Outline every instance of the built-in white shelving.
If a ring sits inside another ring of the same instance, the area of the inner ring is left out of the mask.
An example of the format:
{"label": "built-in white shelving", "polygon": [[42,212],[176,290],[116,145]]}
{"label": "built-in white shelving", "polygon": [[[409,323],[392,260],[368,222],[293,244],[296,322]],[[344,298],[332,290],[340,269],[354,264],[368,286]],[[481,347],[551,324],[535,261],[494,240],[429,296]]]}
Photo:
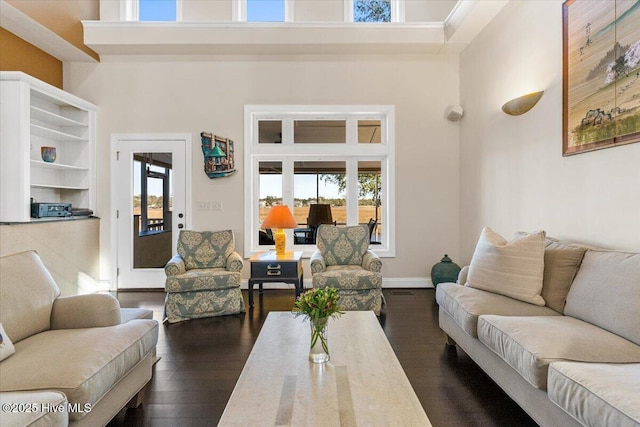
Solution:
{"label": "built-in white shelving", "polygon": [[[95,135],[96,107],[90,103],[21,72],[0,72],[0,116],[2,125],[0,131],[0,164],[2,168],[2,176],[0,200],[0,222],[24,222],[33,220],[30,216],[30,201],[49,203],[71,203],[73,207],[95,209]],[[56,158],[54,162],[44,162],[41,155],[41,147],[56,147]]]}

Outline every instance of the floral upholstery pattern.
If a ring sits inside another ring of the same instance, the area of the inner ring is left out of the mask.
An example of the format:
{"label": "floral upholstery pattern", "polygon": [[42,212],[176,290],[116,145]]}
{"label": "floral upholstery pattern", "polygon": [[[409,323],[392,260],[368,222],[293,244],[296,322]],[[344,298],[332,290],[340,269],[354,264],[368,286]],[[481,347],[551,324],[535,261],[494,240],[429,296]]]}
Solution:
{"label": "floral upholstery pattern", "polygon": [[239,287],[233,288],[216,290],[173,293],[167,293],[165,304],[165,311],[168,322],[173,323],[191,319],[226,315],[239,313],[245,311],[244,301]]}
{"label": "floral upholstery pattern", "polygon": [[357,226],[338,227],[333,225],[322,224],[318,227],[316,244],[324,259],[327,266],[336,265],[362,265],[362,259],[369,247],[369,233],[367,225]]}
{"label": "floral upholstery pattern", "polygon": [[317,240],[318,250],[313,253],[310,260],[313,288],[320,288],[331,287],[336,289],[340,296],[339,304],[345,310],[372,310],[378,316],[385,303],[382,291],[382,276],[380,272],[382,265],[380,258],[372,251],[368,249],[369,245],[369,234],[367,226],[339,227],[331,225],[320,225]]}
{"label": "floral upholstery pattern", "polygon": [[165,315],[168,321],[172,323],[190,319],[240,313],[245,311],[245,304],[240,290],[241,272],[243,265],[242,257],[234,251],[234,236],[231,230],[212,232],[200,232],[181,230],[178,241],[178,254],[171,259],[165,267],[166,280],[165,287],[167,294],[165,302]]}
{"label": "floral upholstery pattern", "polygon": [[229,230],[210,232],[200,232],[185,230],[181,230],[178,238],[177,251],[184,261],[187,269],[225,267],[228,256],[234,252],[234,237],[233,232]]}
{"label": "floral upholstery pattern", "polygon": [[231,272],[221,268],[213,268],[209,269],[193,269],[179,275],[166,277],[165,292],[183,292],[203,290],[209,290],[224,289],[240,287],[241,279],[241,274],[238,272]]}

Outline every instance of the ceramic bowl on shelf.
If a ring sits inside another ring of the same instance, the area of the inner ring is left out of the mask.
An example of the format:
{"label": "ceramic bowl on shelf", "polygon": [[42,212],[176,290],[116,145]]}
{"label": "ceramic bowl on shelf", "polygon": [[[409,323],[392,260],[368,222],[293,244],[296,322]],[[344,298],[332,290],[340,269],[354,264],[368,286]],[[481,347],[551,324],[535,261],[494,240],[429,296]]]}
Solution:
{"label": "ceramic bowl on shelf", "polygon": [[41,146],[41,155],[42,159],[44,162],[53,163],[56,159],[56,147]]}

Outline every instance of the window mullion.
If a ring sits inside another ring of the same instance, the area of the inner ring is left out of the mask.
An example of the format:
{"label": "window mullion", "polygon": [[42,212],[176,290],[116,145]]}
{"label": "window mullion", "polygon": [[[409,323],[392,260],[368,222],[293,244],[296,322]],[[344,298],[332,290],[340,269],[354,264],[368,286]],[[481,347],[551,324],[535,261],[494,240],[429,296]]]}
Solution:
{"label": "window mullion", "polygon": [[294,143],[294,119],[290,117],[282,118],[282,137],[281,142],[283,146],[292,146]]}
{"label": "window mullion", "polygon": [[[294,208],[294,157],[287,157],[282,159],[282,185],[283,205],[287,205],[293,214]],[[291,248],[294,240],[293,230],[289,229],[284,230],[287,237],[289,247]]]}
{"label": "window mullion", "polygon": [[348,117],[346,120],[346,141],[347,145],[353,145],[357,146],[358,142],[358,117]]}
{"label": "window mullion", "polygon": [[358,160],[352,158],[347,160],[346,169],[346,184],[347,222],[348,225],[353,225],[358,224]]}

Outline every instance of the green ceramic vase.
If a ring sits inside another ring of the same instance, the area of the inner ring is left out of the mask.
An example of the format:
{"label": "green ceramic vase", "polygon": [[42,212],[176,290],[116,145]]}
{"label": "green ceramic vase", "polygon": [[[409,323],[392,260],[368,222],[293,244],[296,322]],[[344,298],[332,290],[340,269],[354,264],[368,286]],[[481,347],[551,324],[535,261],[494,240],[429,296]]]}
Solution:
{"label": "green ceramic vase", "polygon": [[433,266],[431,272],[431,280],[435,288],[439,283],[450,282],[456,282],[459,273],[461,268],[449,258],[447,254],[445,254],[441,261]]}

